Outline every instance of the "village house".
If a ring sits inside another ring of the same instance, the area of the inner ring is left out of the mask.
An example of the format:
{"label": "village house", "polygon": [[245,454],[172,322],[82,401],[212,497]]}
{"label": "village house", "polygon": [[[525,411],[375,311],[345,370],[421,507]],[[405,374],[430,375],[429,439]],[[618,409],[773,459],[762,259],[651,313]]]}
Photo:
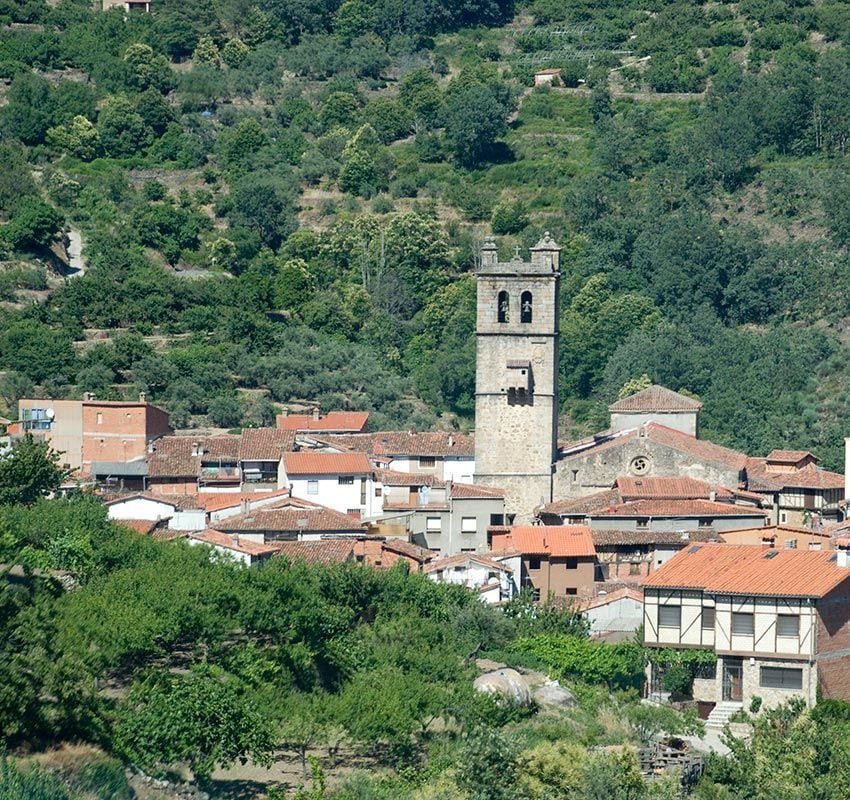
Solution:
{"label": "village house", "polygon": [[810,527],[785,525],[769,525],[759,528],[748,528],[740,530],[723,531],[719,536],[722,541],[732,544],[760,545],[767,548],[786,549],[799,549],[818,550],[835,549],[835,539],[830,535],[835,528],[823,528],[815,529]]}
{"label": "village house", "polygon": [[212,529],[206,529],[189,533],[187,539],[190,545],[207,545],[215,551],[247,566],[258,566],[279,552],[280,548],[278,544],[267,544],[243,538],[238,534],[231,535]]}
{"label": "village house", "polygon": [[145,461],[149,445],[156,440],[172,433],[167,412],[147,402],[142,394],[138,401],[100,401],[89,395],[83,400],[20,399],[18,405],[18,419],[10,424],[9,431],[13,438],[28,434],[49,444],[52,449],[60,453],[62,465],[83,477],[94,476],[114,486],[141,490],[143,477],[146,472]]}
{"label": "village house", "polygon": [[[811,707],[818,698],[850,700],[850,554],[847,550],[829,551],[770,549],[752,545],[698,544],[687,547],[644,581],[644,636],[647,647],[711,649],[718,656],[717,667],[698,676],[693,685],[694,700],[716,704],[709,717],[710,723],[721,724],[737,709],[748,707],[753,698],[759,696],[767,709],[799,696]],[[651,693],[659,691],[661,674],[657,668],[649,667],[648,678]]]}
{"label": "village house", "polygon": [[326,453],[303,450],[285,454],[283,459],[284,481],[291,494],[361,519],[373,516],[381,507],[380,497],[376,499],[372,467],[365,453]]}
{"label": "village house", "polygon": [[150,13],[151,9],[151,0],[101,0],[102,6],[102,10],[106,11],[115,8],[122,8],[127,13]]}
{"label": "village house", "polygon": [[382,495],[382,511],[375,521],[381,524],[394,524],[403,525],[411,541],[423,547],[446,554],[483,552],[489,549],[488,528],[493,525],[501,525],[504,520],[504,491],[491,487],[443,481],[433,475],[380,470],[376,474],[376,484]]}
{"label": "village house", "polygon": [[599,589],[594,596],[579,599],[573,608],[588,620],[590,637],[611,641],[631,638],[643,622],[643,593],[636,587],[628,585]]}
{"label": "village house", "polygon": [[285,475],[283,467],[284,454],[292,451],[295,443],[295,432],[288,430],[281,430],[273,428],[245,428],[241,434],[238,455],[242,481],[241,488],[243,492],[272,492],[285,486]]}
{"label": "village house", "polygon": [[253,505],[249,511],[221,519],[215,526],[217,530],[232,534],[239,534],[243,539],[265,543],[283,541],[317,540],[327,536],[363,536],[366,532],[366,526],[353,516],[294,497],[289,497],[264,505]]}
{"label": "village house", "polygon": [[534,87],[551,86],[560,86],[563,84],[562,77],[562,72],[560,68],[548,68],[537,70],[534,75]]}
{"label": "village house", "polygon": [[504,555],[494,554],[487,555],[470,553],[462,553],[436,559],[427,564],[423,571],[432,581],[463,586],[472,591],[477,593],[482,601],[491,604],[508,601],[519,591],[514,579],[514,568],[507,562],[514,560],[519,564],[519,556],[509,553]]}
{"label": "village house", "polygon": [[298,442],[302,447],[321,451],[366,453],[376,465],[393,471],[433,475],[436,479],[472,483],[475,470],[474,439],[470,436],[454,432],[429,431],[421,433],[412,428],[407,431],[385,431],[367,434],[329,435],[299,434]]}
{"label": "village house", "polygon": [[566,526],[533,526],[513,527],[507,532],[494,532],[492,536],[492,552],[497,555],[505,551],[518,551],[521,555],[520,588],[530,588],[536,600],[545,600],[549,597],[558,598],[580,594],[593,594],[594,586],[596,553],[589,527],[582,525]]}

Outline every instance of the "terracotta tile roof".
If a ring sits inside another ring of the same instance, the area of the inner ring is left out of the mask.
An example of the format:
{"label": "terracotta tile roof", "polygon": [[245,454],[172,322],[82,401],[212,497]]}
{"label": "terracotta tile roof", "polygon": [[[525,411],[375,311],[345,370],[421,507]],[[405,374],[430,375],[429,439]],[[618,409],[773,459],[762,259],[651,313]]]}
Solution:
{"label": "terracotta tile roof", "polygon": [[749,506],[703,500],[638,500],[630,502],[625,502],[608,508],[595,511],[592,517],[676,517],[765,517],[765,511]]}
{"label": "terracotta tile roof", "polygon": [[283,499],[289,497],[289,489],[282,489],[272,492],[237,492],[203,493],[199,494],[199,502],[207,513],[211,513],[225,509],[239,506],[244,500],[249,503],[259,501],[267,502],[271,499]]}
{"label": "terracotta tile roof", "polygon": [[385,499],[383,506],[383,511],[411,511],[415,510],[446,511],[450,509],[447,501],[431,501],[427,503],[419,503],[417,499],[399,500],[390,501]]}
{"label": "terracotta tile roof", "polygon": [[766,458],[766,461],[770,462],[788,464],[796,464],[808,457],[816,459],[815,455],[808,451],[773,449]]}
{"label": "terracotta tile roof", "polygon": [[434,559],[436,555],[433,551],[404,540],[396,538],[390,538],[382,543],[382,550],[390,551],[409,558],[421,564],[424,564]]}
{"label": "terracotta tile roof", "polygon": [[601,595],[597,594],[593,597],[580,600],[575,607],[577,611],[583,612],[607,605],[625,598],[628,598],[642,603],[644,598],[638,586],[622,585],[617,588]]}
{"label": "terracotta tile roof", "polygon": [[165,504],[177,508],[177,502],[170,497],[154,495],[149,493],[130,493],[132,494],[114,495],[101,495],[104,505],[108,507],[130,501],[136,499],[142,499]]}
{"label": "terracotta tile roof", "polygon": [[415,486],[442,487],[446,484],[433,474],[410,473],[385,469],[380,469],[375,471],[375,476],[376,480],[386,486]]}
{"label": "terracotta tile roof", "polygon": [[221,547],[232,551],[257,557],[268,556],[278,553],[279,545],[259,543],[242,538],[237,541],[237,537],[214,529],[209,528],[202,531],[189,533],[189,538],[209,545]]}
{"label": "terracotta tile roof", "polygon": [[512,574],[513,570],[503,563],[486,556],[472,553],[462,553],[436,559],[425,565],[422,571],[426,573],[439,572],[455,567],[467,565],[471,563],[478,564],[488,569],[495,570]]}
{"label": "terracotta tile roof", "polygon": [[454,432],[398,432],[392,431],[373,434],[373,452],[377,455],[441,457],[454,456],[471,458],[474,454],[474,437]]}
{"label": "terracotta tile roof", "polygon": [[685,546],[695,542],[719,542],[722,538],[712,529],[704,529],[688,531],[654,531],[649,529],[635,530],[610,530],[592,528],[591,535],[596,548],[607,547],[642,545]]}
{"label": "terracotta tile roof", "polygon": [[748,458],[746,466],[748,488],[753,490],[770,491],[780,491],[784,488],[839,489],[844,489],[844,475],[820,469],[810,465],[791,472],[768,472],[766,459]]}
{"label": "terracotta tile roof", "polygon": [[622,498],[617,489],[609,489],[581,497],[565,499],[546,504],[538,509],[539,513],[554,515],[585,515],[603,508],[608,508],[620,502]]}
{"label": "terracotta tile roof", "polygon": [[[220,435],[203,437],[179,436],[168,436],[162,437],[153,443],[153,451],[148,457],[149,477],[179,477],[196,478],[199,474],[201,462],[222,459],[237,462],[240,439],[239,435]],[[204,452],[193,456],[193,451],[196,447]]]}
{"label": "terracotta tile roof", "polygon": [[287,500],[256,508],[247,513],[227,518],[216,524],[221,531],[262,531],[272,535],[281,534],[289,534],[296,535],[303,531],[309,532],[363,534],[365,530],[364,525],[350,516],[322,506],[313,505],[304,507]]}
{"label": "terracotta tile roof", "polygon": [[297,452],[284,454],[284,464],[287,475],[345,475],[366,474],[371,472],[372,468],[365,453],[322,453],[304,450]]}
{"label": "terracotta tile roof", "polygon": [[629,396],[621,399],[609,406],[609,411],[614,413],[631,412],[687,412],[698,411],[702,406],[701,402],[692,398],[676,392],[659,385],[654,385]]}
{"label": "terracotta tile roof", "polygon": [[504,498],[506,493],[504,489],[476,484],[452,483],[451,488],[451,497],[454,499],[496,498]]}
{"label": "terracotta tile roof", "polygon": [[137,533],[144,535],[150,535],[160,522],[157,520],[129,519],[124,519],[122,520],[116,520],[117,523]]}
{"label": "terracotta tile roof", "polygon": [[644,580],[644,588],[669,588],[698,589],[717,594],[726,594],[817,598],[824,596],[844,582],[850,580],[850,569],[837,567],[835,551],[821,551],[785,549],[766,549],[759,545],[703,544],[686,547]]}
{"label": "terracotta tile roof", "polygon": [[151,538],[156,541],[170,541],[182,538],[188,538],[188,532],[166,528],[157,528],[151,533]]}
{"label": "terracotta tile roof", "polygon": [[743,535],[750,534],[761,534],[763,539],[775,540],[777,536],[783,533],[804,535],[808,535],[828,540],[831,536],[834,530],[833,528],[817,530],[809,527],[782,524],[780,525],[768,525],[757,528],[749,528],[729,530],[723,531],[720,537],[725,541],[727,536],[739,534]]}
{"label": "terracotta tile roof", "polygon": [[284,452],[292,451],[295,441],[295,432],[290,430],[281,430],[274,428],[247,428],[242,431],[239,449],[239,459],[251,461],[279,461]]}
{"label": "terracotta tile roof", "polygon": [[283,430],[293,431],[320,431],[345,433],[343,432],[359,433],[365,430],[369,416],[369,412],[347,412],[333,411],[317,418],[311,414],[305,415],[289,415],[283,414],[277,416],[277,427]]}
{"label": "terracotta tile roof", "polygon": [[280,555],[286,557],[292,561],[302,561],[327,565],[347,562],[353,558],[356,544],[355,540],[335,539],[324,539],[317,541],[293,541],[276,543]]}
{"label": "terracotta tile roof", "polygon": [[508,535],[494,535],[492,545],[494,554],[503,549],[517,549],[524,555],[547,555],[555,557],[582,557],[595,556],[595,549],[589,528],[584,525],[571,525],[567,526],[537,526],[513,527]]}
{"label": "terracotta tile roof", "polygon": [[666,499],[673,500],[696,499],[711,499],[712,492],[718,497],[731,497],[733,492],[723,487],[715,486],[705,481],[693,478],[676,476],[646,477],[638,477],[624,476],[617,478],[616,485],[623,501],[642,499]]}

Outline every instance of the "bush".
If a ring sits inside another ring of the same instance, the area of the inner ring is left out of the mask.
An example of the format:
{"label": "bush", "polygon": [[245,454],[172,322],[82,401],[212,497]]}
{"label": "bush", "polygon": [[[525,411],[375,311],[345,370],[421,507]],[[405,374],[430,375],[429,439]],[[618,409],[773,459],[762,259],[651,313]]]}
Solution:
{"label": "bush", "polygon": [[686,666],[682,664],[673,664],[666,669],[663,674],[661,680],[662,688],[672,694],[685,695],[689,695],[692,690],[694,676],[691,670]]}
{"label": "bush", "polygon": [[135,796],[127,781],[123,765],[119,761],[112,759],[101,759],[86,765],[80,771],[77,782],[79,789],[92,794],[99,800],[128,800]]}

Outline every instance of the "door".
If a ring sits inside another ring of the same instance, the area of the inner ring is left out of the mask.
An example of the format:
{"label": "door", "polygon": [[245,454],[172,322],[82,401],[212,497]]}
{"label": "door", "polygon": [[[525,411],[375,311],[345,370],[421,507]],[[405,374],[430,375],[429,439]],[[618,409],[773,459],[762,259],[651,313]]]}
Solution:
{"label": "door", "polygon": [[741,702],[743,694],[742,690],[743,676],[743,662],[741,658],[724,658],[723,677],[723,701]]}

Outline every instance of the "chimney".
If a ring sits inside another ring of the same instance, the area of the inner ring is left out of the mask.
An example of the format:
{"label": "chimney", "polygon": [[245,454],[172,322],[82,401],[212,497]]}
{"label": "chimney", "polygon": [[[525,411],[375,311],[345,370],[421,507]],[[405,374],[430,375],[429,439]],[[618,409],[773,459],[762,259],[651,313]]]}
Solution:
{"label": "chimney", "polygon": [[139,403],[146,403],[146,392],[139,392]]}
{"label": "chimney", "polygon": [[850,550],[840,546],[836,553],[836,563],[839,568],[846,568],[850,567]]}
{"label": "chimney", "polygon": [[844,441],[845,443],[845,462],[844,469],[845,467],[844,478],[845,482],[844,497],[845,501],[850,500],[850,437],[846,437]]}
{"label": "chimney", "polygon": [[415,426],[410,426],[408,433],[411,437],[417,434],[417,430]]}
{"label": "chimney", "polygon": [[95,400],[95,394],[91,392],[84,392],[83,395],[83,401],[85,402],[89,402]]}
{"label": "chimney", "polygon": [[709,492],[709,499],[712,503],[716,501],[716,491],[713,487]]}
{"label": "chimney", "polygon": [[249,502],[248,498],[243,498],[240,503],[240,511],[243,515],[248,513],[250,509]]}
{"label": "chimney", "polygon": [[191,453],[192,457],[197,457],[201,455],[200,443],[196,442],[192,443]]}
{"label": "chimney", "polygon": [[234,534],[233,539],[234,544],[238,547],[240,544],[240,537],[238,533]]}
{"label": "chimney", "polygon": [[449,434],[447,441],[447,446],[451,449],[454,445],[454,438],[452,434]]}
{"label": "chimney", "polygon": [[312,419],[317,422],[320,418],[320,410],[318,406],[314,406],[312,410]]}

